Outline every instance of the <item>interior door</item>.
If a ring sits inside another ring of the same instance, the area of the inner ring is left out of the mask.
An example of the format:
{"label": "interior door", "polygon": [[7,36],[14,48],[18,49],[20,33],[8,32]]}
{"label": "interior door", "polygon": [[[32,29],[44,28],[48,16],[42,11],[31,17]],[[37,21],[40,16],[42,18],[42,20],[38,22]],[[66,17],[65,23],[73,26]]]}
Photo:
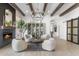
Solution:
{"label": "interior door", "polygon": [[67,24],[67,39],[68,41],[72,41],[72,36],[70,35],[72,35],[71,31],[72,33],[71,28],[71,21],[68,21]]}
{"label": "interior door", "polygon": [[79,30],[78,32],[79,28],[78,23],[79,22],[78,18],[74,19],[73,19],[69,21],[67,21],[67,40],[72,42],[75,43],[79,43],[78,40],[79,42],[78,38],[78,34]]}
{"label": "interior door", "polygon": [[73,19],[73,25],[72,29],[73,33],[72,38],[73,36],[73,42],[78,43],[78,19]]}

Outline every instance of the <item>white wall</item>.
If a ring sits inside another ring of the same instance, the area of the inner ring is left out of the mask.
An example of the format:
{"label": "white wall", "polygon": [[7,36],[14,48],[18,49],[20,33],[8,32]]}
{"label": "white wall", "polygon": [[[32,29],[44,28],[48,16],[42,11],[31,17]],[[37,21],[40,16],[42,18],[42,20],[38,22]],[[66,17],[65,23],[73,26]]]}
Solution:
{"label": "white wall", "polygon": [[50,34],[50,23],[51,17],[48,15],[44,17],[43,22],[44,23],[46,23],[46,33],[49,34]]}
{"label": "white wall", "polygon": [[55,17],[54,15],[53,19],[56,20],[57,24],[59,28],[58,29],[58,34],[61,40],[62,39],[66,40],[67,35],[66,37],[67,33],[67,29],[66,25],[67,27],[66,21],[79,17],[79,7],[77,8],[65,15],[61,17],[57,16],[59,17]]}
{"label": "white wall", "polygon": [[61,22],[59,25],[59,31],[58,31],[60,39],[62,39],[66,40],[67,35],[67,31],[66,22]]}

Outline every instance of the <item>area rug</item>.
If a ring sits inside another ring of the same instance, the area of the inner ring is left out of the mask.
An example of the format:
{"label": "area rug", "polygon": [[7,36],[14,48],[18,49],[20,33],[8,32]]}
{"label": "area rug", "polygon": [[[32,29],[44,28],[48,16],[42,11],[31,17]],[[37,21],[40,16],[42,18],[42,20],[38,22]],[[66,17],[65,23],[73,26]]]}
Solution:
{"label": "area rug", "polygon": [[29,45],[27,51],[46,51],[42,48],[42,44],[40,43],[29,43]]}

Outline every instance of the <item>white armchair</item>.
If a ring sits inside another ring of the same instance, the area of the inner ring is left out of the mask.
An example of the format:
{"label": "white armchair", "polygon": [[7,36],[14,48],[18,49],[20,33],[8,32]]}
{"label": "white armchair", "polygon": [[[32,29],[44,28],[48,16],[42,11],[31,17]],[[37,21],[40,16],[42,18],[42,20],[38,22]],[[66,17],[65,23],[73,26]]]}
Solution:
{"label": "white armchair", "polygon": [[55,38],[49,38],[49,40],[44,40],[44,42],[42,44],[42,48],[49,51],[55,50],[55,47],[56,43],[54,39]]}
{"label": "white armchair", "polygon": [[17,39],[13,39],[12,42],[12,49],[15,51],[21,51],[26,49],[28,45],[28,43],[27,43],[23,40]]}

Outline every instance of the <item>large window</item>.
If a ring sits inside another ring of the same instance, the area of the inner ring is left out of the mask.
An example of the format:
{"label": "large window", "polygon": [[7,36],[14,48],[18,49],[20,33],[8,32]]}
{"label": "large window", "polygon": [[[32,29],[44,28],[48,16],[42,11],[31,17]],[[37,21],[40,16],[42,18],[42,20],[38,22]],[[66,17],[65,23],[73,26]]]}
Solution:
{"label": "large window", "polygon": [[27,26],[28,34],[30,34],[35,38],[39,38],[41,35],[45,34],[45,30],[46,32],[45,27],[45,23],[27,23]]}

